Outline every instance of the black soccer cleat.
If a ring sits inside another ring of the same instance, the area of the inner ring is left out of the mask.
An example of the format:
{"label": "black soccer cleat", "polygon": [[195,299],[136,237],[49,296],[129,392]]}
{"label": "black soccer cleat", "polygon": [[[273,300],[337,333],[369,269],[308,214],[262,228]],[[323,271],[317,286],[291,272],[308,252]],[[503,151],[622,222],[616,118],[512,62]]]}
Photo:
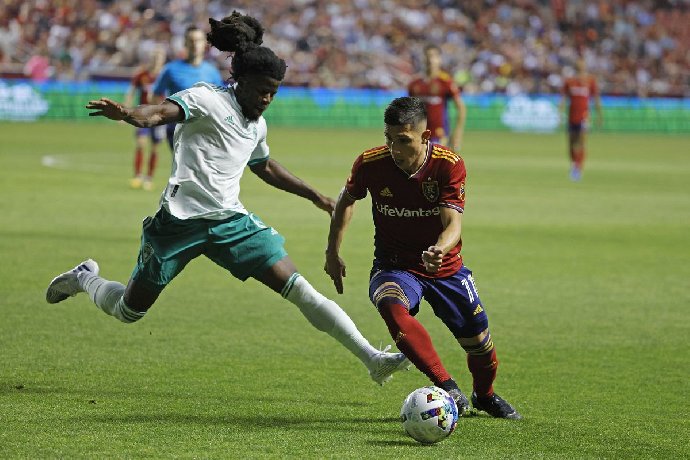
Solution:
{"label": "black soccer cleat", "polygon": [[470,411],[470,407],[469,402],[467,398],[462,391],[458,388],[453,388],[448,391],[448,393],[453,399],[455,401],[458,412],[458,416],[469,415]]}
{"label": "black soccer cleat", "polygon": [[474,391],[471,396],[472,404],[475,409],[484,411],[493,417],[519,420],[523,417],[506,401],[496,394],[494,394],[488,398],[484,399],[479,399]]}

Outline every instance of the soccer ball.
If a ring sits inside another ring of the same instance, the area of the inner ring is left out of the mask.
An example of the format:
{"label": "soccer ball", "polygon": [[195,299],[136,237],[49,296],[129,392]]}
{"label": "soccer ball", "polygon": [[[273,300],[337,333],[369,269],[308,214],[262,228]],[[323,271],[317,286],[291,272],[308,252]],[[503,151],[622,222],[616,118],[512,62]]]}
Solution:
{"label": "soccer ball", "polygon": [[443,389],[433,386],[418,389],[409,394],[402,405],[400,417],[404,428],[408,435],[417,441],[424,444],[432,444],[447,438],[455,429],[459,418],[456,404],[450,395]]}

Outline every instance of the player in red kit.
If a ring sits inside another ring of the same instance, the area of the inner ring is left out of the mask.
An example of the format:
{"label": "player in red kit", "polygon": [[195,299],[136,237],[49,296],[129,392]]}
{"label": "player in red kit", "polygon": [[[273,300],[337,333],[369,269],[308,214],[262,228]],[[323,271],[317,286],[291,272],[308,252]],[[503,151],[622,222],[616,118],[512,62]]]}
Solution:
{"label": "player in red kit", "polygon": [[[157,161],[157,146],[161,142],[163,133],[160,127],[151,128],[136,128],[136,146],[134,160],[134,175],[130,182],[131,188],[142,188],[146,190],[152,190],[152,179]],[[152,85],[165,62],[166,55],[164,48],[156,48],[153,53],[150,62],[133,76],[130,87],[125,100],[125,106],[147,104],[151,103]],[[148,139],[151,141],[146,176],[142,175],[144,157],[144,153]]]}
{"label": "player in red kit", "polygon": [[569,150],[571,165],[570,176],[572,180],[578,181],[581,177],[585,156],[585,132],[589,114],[589,106],[590,98],[594,99],[597,112],[597,121],[600,125],[603,121],[600,97],[595,78],[587,73],[584,60],[580,59],[576,62],[577,76],[566,79],[563,87],[561,104],[561,112],[568,99],[568,126]]}
{"label": "player in red kit", "polygon": [[356,202],[370,194],[375,232],[375,258],[370,278],[369,296],[381,315],[398,347],[418,369],[436,385],[452,394],[461,415],[469,410],[469,401],[444,367],[425,328],[415,317],[423,297],[431,306],[435,315],[441,319],[467,353],[467,364],[473,378],[472,404],[476,409],[483,410],[495,417],[517,419],[522,418],[511,405],[496,394],[493,388],[498,363],[485,309],[478,296],[472,273],[464,264],[461,255],[461,219],[465,204],[465,167],[462,158],[453,152],[430,141],[424,103],[420,98],[403,97],[393,100],[384,114],[386,145],[365,151],[355,160],[351,174],[336,203],[329,232],[325,269],[333,281],[338,293],[342,293],[345,264],[338,253]]}
{"label": "player in red kit", "polygon": [[[450,75],[441,69],[441,49],[434,45],[429,45],[424,48],[425,64],[425,76],[413,80],[408,86],[409,96],[422,98],[426,104],[427,118],[427,127],[431,133],[431,142],[449,146],[453,150],[458,150],[462,142],[466,115],[466,107],[461,97],[461,91],[453,81]],[[449,129],[448,102],[452,100],[455,105],[457,112],[457,120],[451,133]]]}

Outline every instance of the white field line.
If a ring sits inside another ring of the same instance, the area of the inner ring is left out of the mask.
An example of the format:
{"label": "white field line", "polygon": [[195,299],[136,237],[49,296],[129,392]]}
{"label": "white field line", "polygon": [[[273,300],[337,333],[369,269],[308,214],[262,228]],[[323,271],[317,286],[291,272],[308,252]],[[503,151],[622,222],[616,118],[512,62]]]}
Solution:
{"label": "white field line", "polygon": [[63,154],[55,154],[53,155],[46,155],[42,156],[41,161],[42,166],[55,169],[66,170],[89,172],[102,172],[107,170],[110,166],[88,163],[78,160],[73,160],[69,158],[69,155]]}

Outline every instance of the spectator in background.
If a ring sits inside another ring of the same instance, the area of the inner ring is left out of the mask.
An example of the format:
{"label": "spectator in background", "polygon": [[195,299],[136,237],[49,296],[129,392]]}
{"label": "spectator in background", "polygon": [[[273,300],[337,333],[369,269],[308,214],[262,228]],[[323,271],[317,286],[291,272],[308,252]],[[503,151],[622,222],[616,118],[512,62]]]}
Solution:
{"label": "spectator in background", "polygon": [[[130,181],[130,186],[135,189],[142,188],[147,191],[152,190],[153,186],[152,180],[157,162],[157,148],[162,138],[160,127],[150,127],[148,128],[136,128],[136,146],[134,158],[134,175]],[[165,62],[166,54],[164,48],[156,48],[152,54],[149,63],[134,76],[125,100],[125,106],[132,106],[136,99],[136,105],[151,103],[152,85]],[[150,147],[147,166],[147,172],[145,176],[141,175],[144,158],[144,153],[148,139],[150,139]]]}
{"label": "spectator in background", "polygon": [[571,180],[578,182],[581,178],[585,155],[585,133],[589,117],[589,104],[590,98],[594,98],[597,115],[596,121],[600,127],[603,123],[603,116],[597,83],[594,77],[588,73],[584,59],[579,59],[576,64],[577,74],[573,77],[566,80],[563,87],[563,95],[560,105],[562,110],[568,101],[568,128],[569,152],[571,164],[570,175]]}
{"label": "spectator in background", "polygon": [[8,12],[1,7],[0,8],[0,63],[6,64],[10,63],[15,50],[20,42],[20,27],[16,18],[11,18]]}
{"label": "spectator in background", "polygon": [[24,67],[24,74],[34,82],[39,83],[47,81],[53,75],[53,68],[50,62],[50,57],[47,46],[42,42],[36,49],[32,57],[29,59]]}
{"label": "spectator in background", "polygon": [[[561,70],[583,55],[590,69],[603,77],[599,81],[601,93],[640,96],[690,96],[690,57],[686,51],[690,45],[690,9],[686,2],[652,2],[648,0],[581,1],[551,0],[497,0],[435,1],[428,2],[356,0],[256,2],[252,0],[167,1],[163,0],[59,0],[5,0],[0,3],[0,54],[14,74],[21,74],[23,66],[35,52],[36,45],[48,36],[50,53],[56,58],[69,49],[73,71],[81,80],[91,73],[120,77],[144,62],[153,41],[179,48],[188,24],[203,25],[208,16],[223,16],[230,7],[250,11],[267,25],[266,42],[286,57],[291,70],[283,86],[340,87],[404,89],[413,75],[416,44],[426,40],[442,44],[445,67],[451,73],[467,68],[456,75],[464,94],[502,92],[512,95],[530,93],[561,93]],[[208,57],[221,67],[227,57],[212,48]]]}
{"label": "spectator in background", "polygon": [[[198,82],[205,82],[215,85],[223,86],[224,82],[217,68],[212,64],[204,60],[207,45],[206,34],[200,29],[195,26],[189,26],[185,33],[185,43],[186,55],[185,59],[174,60],[164,66],[153,85],[154,102],[161,102],[165,97],[191,87]],[[166,133],[171,152],[173,151],[173,139],[176,123],[171,123],[166,126]]]}
{"label": "spectator in background", "polygon": [[[462,141],[466,115],[466,107],[460,95],[460,90],[454,82],[449,74],[441,69],[442,58],[440,48],[434,45],[427,45],[424,50],[425,62],[425,75],[414,80],[408,85],[408,91],[410,96],[422,98],[426,106],[427,116],[427,128],[431,133],[431,142],[446,145],[453,151],[457,151]],[[449,121],[448,103],[451,99],[454,104],[457,112],[456,121],[451,133],[449,129]]]}

